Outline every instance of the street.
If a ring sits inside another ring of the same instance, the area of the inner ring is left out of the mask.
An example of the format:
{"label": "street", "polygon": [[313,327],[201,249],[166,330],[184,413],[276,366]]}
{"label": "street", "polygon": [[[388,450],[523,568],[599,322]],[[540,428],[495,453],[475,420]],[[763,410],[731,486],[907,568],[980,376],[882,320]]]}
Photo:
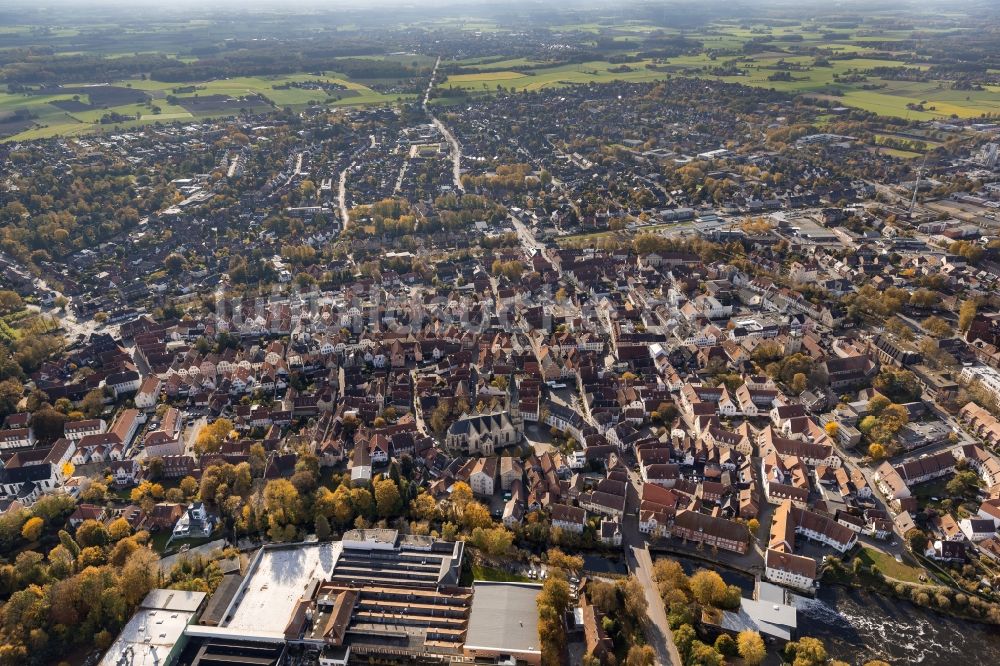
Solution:
{"label": "street", "polygon": [[427,90],[424,97],[423,106],[434,125],[450,145],[453,164],[453,178],[454,186],[458,191],[463,192],[465,188],[461,181],[461,150],[460,146],[455,138],[445,125],[430,112],[429,101],[430,94],[435,84],[438,69],[441,61],[441,57],[438,57],[431,75]]}
{"label": "street", "polygon": [[648,621],[644,629],[648,644],[653,647],[657,655],[657,664],[681,666],[683,664],[674,642],[658,587],[653,579],[653,563],[644,536],[639,532],[638,513],[640,498],[634,479],[629,485],[626,501],[626,508],[622,523],[623,546],[626,552],[626,560],[630,573],[634,574],[642,586],[646,597]]}

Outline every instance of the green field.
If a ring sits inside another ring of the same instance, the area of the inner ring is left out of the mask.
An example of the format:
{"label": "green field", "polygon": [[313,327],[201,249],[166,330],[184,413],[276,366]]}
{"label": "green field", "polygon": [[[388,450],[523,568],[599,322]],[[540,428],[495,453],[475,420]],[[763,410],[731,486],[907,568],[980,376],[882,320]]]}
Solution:
{"label": "green field", "polygon": [[923,572],[921,569],[899,562],[892,555],[866,547],[858,553],[857,557],[868,566],[876,566],[887,577],[911,583],[918,583]]}
{"label": "green field", "polygon": [[[954,117],[969,118],[1000,111],[1000,86],[988,86],[981,90],[954,90],[948,81],[894,81],[863,73],[877,67],[903,67],[926,70],[931,66],[901,49],[917,34],[935,32],[935,28],[904,29],[860,28],[830,28],[820,20],[759,22],[717,21],[697,29],[681,30],[645,21],[596,16],[590,21],[547,26],[570,42],[603,49],[601,58],[581,63],[546,62],[547,55],[513,57],[503,52],[453,61],[465,72],[447,77],[439,86],[463,90],[473,95],[489,94],[500,88],[516,91],[534,91],[584,83],[662,81],[674,76],[690,76],[777,90],[913,121]],[[245,108],[241,98],[258,95],[267,101],[246,105],[259,112],[265,103],[299,110],[311,102],[342,106],[386,105],[418,96],[378,93],[374,88],[395,86],[395,81],[352,79],[342,73],[328,72],[323,77],[301,72],[278,76],[246,76],[197,82],[195,91],[173,94],[182,84],[136,79],[114,83],[150,93],[151,102],[106,106],[61,108],[52,103],[72,99],[72,94],[23,95],[0,92],[0,131],[14,140],[83,134],[103,129],[128,128],[156,122],[195,120],[231,115]],[[488,19],[462,16],[418,23],[413,27],[482,32],[500,32],[519,29]],[[615,56],[653,55],[647,40],[681,38],[702,44],[683,55],[620,64]],[[429,68],[435,56],[401,52],[358,57],[413,63]],[[314,81],[318,78],[344,86],[344,90],[274,89],[292,82]],[[33,33],[31,26],[0,26],[0,39],[17,40]],[[156,52],[157,43],[143,43],[136,52],[108,46],[107,57]],[[184,62],[195,60],[175,44],[161,51]],[[100,124],[101,117],[112,112],[134,118],[114,124]],[[882,148],[900,157],[911,157],[908,145]],[[32,124],[10,118],[13,111],[30,111]],[[432,101],[445,106],[460,98],[446,94]],[[59,28],[48,34],[71,38],[77,31]],[[69,55],[77,45],[65,40],[59,53]],[[208,22],[190,21],[191,27],[208,27]],[[168,94],[177,96],[175,105],[165,102]],[[816,64],[817,57],[827,58],[828,64]],[[788,72],[774,81],[770,78],[778,72]],[[87,94],[80,94],[79,100],[88,105]],[[752,39],[756,44],[752,50],[744,49]]]}
{"label": "green field", "polygon": [[644,65],[649,61],[627,64],[632,71],[614,72],[610,70],[621,66],[604,61],[590,61],[588,62],[522,71],[513,70],[449,76],[441,85],[445,88],[452,87],[475,91],[495,89],[497,85],[518,91],[530,91],[573,84],[581,84],[595,82],[628,81],[639,82],[660,80],[666,77],[667,73],[646,69]]}
{"label": "green field", "polygon": [[[644,82],[662,80],[677,75],[705,78],[813,96],[884,115],[921,120],[955,116],[964,118],[975,117],[1000,110],[1000,90],[988,88],[980,91],[954,90],[945,82],[923,82],[899,81],[869,77],[867,85],[885,86],[874,90],[863,89],[863,84],[837,82],[834,77],[878,67],[897,67],[906,64],[895,60],[882,60],[863,57],[831,61],[831,67],[812,67],[812,57],[767,53],[741,59],[737,64],[740,75],[716,76],[709,70],[722,64],[720,60],[713,61],[707,54],[674,57],[656,64],[660,67],[669,67],[671,72],[647,69],[650,59],[628,64],[630,71],[610,71],[621,66],[602,61],[547,67],[509,65],[512,69],[450,76],[440,85],[444,88],[462,88],[472,92],[490,91],[499,86],[517,91],[529,91],[575,84],[618,81]],[[791,80],[768,80],[781,60],[787,63],[808,68],[790,71]],[[911,105],[923,104],[924,111],[907,108]],[[495,69],[495,65],[483,63],[482,69]],[[928,65],[906,65],[925,70]]]}
{"label": "green field", "polygon": [[[136,79],[118,82],[114,84],[148,92],[161,113],[154,114],[151,105],[138,103],[74,111],[66,111],[55,106],[51,102],[73,100],[73,94],[35,95],[0,93],[0,114],[21,109],[28,109],[36,116],[34,126],[10,137],[5,140],[24,140],[57,136],[70,136],[116,127],[128,128],[159,122],[210,118],[237,113],[240,105],[234,104],[225,111],[191,111],[183,106],[185,101],[198,97],[224,96],[228,98],[239,98],[251,95],[260,95],[280,107],[302,108],[312,101],[324,102],[329,98],[342,98],[331,103],[335,106],[379,105],[395,103],[398,96],[382,94],[365,85],[337,75],[319,77],[305,73],[268,77],[240,77],[194,83],[196,91],[176,94],[179,104],[168,104],[165,98],[184,84]],[[297,88],[277,89],[273,87],[290,83],[316,80],[343,85],[347,90],[330,92]],[[100,118],[111,111],[127,116],[141,115],[140,119],[105,125],[99,123]],[[90,103],[86,95],[78,95],[82,103]],[[421,56],[399,56],[419,60]],[[411,99],[416,95],[406,95],[402,98]]]}
{"label": "green field", "polygon": [[[499,86],[521,92],[583,83],[621,81],[643,82],[667,79],[674,75],[693,76],[806,95],[884,115],[919,120],[951,117],[969,118],[1000,111],[1000,89],[991,86],[981,90],[953,90],[947,81],[900,81],[867,76],[867,81],[851,82],[836,80],[879,67],[905,67],[927,71],[929,64],[909,62],[909,53],[895,52],[899,59],[878,58],[868,42],[906,40],[914,34],[908,30],[885,30],[859,37],[846,30],[829,30],[819,24],[770,26],[717,23],[700,30],[682,34],[703,44],[702,52],[655,61],[660,71],[645,68],[651,59],[627,64],[631,71],[613,72],[618,66],[603,60],[547,67],[542,63],[516,59],[501,60],[480,57],[459,62],[463,67],[483,69],[482,73],[451,75],[440,85],[477,93],[487,93]],[[650,32],[677,33],[640,22],[610,23],[596,22],[553,26],[556,31],[591,33],[627,43]],[[816,47],[838,54],[827,66],[814,66],[816,56],[802,52]],[[742,49],[750,39],[761,39],[762,51],[748,55]],[[791,80],[769,80],[787,64]],[[736,69],[739,75],[716,75],[719,68]],[[783,41],[792,35],[801,41]],[[623,55],[635,55],[636,51],[625,51]]]}

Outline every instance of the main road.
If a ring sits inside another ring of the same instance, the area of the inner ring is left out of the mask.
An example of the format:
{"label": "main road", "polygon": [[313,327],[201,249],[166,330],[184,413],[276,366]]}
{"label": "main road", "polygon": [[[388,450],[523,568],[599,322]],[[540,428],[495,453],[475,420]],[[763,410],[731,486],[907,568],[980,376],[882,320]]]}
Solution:
{"label": "main road", "polygon": [[346,181],[349,170],[354,166],[353,161],[349,166],[343,169],[340,173],[338,191],[338,202],[341,216],[342,228],[347,229],[349,222],[349,211],[346,202]]}
{"label": "main road", "polygon": [[441,60],[440,55],[436,61],[423,101],[423,107],[425,111],[431,119],[433,124],[444,137],[451,147],[451,151],[453,164],[453,176],[454,186],[459,192],[464,192],[465,188],[461,181],[461,147],[455,138],[445,125],[431,113],[429,103],[430,94],[435,84],[437,73]]}
{"label": "main road", "polygon": [[524,249],[530,253],[537,252],[544,253],[544,245],[539,243],[529,228],[515,216],[510,213],[508,213],[515,230]]}

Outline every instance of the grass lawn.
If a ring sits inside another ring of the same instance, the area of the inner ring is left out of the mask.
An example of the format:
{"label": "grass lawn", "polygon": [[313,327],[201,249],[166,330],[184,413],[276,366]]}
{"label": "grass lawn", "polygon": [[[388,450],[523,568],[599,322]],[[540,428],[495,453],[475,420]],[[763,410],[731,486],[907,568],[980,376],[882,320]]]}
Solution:
{"label": "grass lawn", "polygon": [[163,555],[177,554],[182,546],[186,544],[193,547],[212,541],[219,537],[175,539],[170,544],[169,552],[163,552],[171,535],[171,530],[162,530],[151,537],[151,545],[154,551]]}
{"label": "grass lawn", "polygon": [[868,566],[876,566],[887,577],[913,583],[920,583],[920,575],[925,575],[923,570],[897,561],[892,555],[871,548],[865,547],[855,556]]}
{"label": "grass lawn", "polygon": [[923,153],[922,153],[892,148],[880,147],[880,152],[883,154],[902,159],[912,159],[923,156]]}
{"label": "grass lawn", "polygon": [[473,580],[479,580],[497,582],[529,582],[528,578],[518,574],[514,574],[503,570],[490,567],[486,567],[476,564],[472,564]]}
{"label": "grass lawn", "polygon": [[151,534],[150,543],[154,551],[162,554],[171,535],[171,530],[162,530],[152,535]]}
{"label": "grass lawn", "polygon": [[949,497],[946,486],[949,479],[945,478],[941,478],[932,481],[916,485],[913,492],[919,501],[924,502],[929,501],[935,497],[939,500],[944,499]]}

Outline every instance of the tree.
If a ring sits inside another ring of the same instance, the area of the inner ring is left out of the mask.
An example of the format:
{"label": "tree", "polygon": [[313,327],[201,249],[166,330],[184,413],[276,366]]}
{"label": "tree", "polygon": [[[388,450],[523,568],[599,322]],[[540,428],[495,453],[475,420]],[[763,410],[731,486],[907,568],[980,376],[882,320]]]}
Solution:
{"label": "tree", "polygon": [[185,260],[183,256],[177,253],[170,253],[164,260],[164,266],[167,271],[172,274],[178,274],[185,265]]}
{"label": "tree", "polygon": [[350,490],[350,502],[355,514],[367,518],[374,515],[375,507],[374,499],[371,493],[365,488],[359,487]]}
{"label": "tree", "polygon": [[717,607],[725,600],[727,593],[727,587],[724,581],[717,572],[701,569],[690,578],[690,585],[693,596],[703,606]]}
{"label": "tree", "polygon": [[122,568],[119,578],[119,588],[126,603],[131,607],[137,605],[149,592],[156,585],[159,573],[159,558],[156,553],[146,546],[132,553]]}
{"label": "tree", "polygon": [[684,624],[677,628],[673,633],[674,643],[677,648],[683,662],[687,663],[691,654],[692,646],[696,639],[696,632],[690,624]]}
{"label": "tree", "polygon": [[442,523],[441,536],[442,540],[450,542],[455,540],[458,532],[458,527],[454,523],[448,522]]}
{"label": "tree", "polygon": [[873,388],[895,402],[911,402],[919,399],[921,394],[921,386],[915,375],[908,370],[883,367],[879,373],[873,381]]}
{"label": "tree", "polygon": [[713,647],[698,640],[694,640],[692,644],[690,654],[686,663],[690,666],[723,666],[724,662],[724,657],[713,648]]}
{"label": "tree", "polygon": [[871,444],[868,448],[868,456],[874,461],[881,461],[886,457],[887,453],[885,447],[881,444],[876,442]]}
{"label": "tree", "polygon": [[449,498],[459,515],[463,511],[468,504],[473,501],[473,494],[469,485],[464,482],[457,482],[452,487]]}
{"label": "tree", "polygon": [[624,609],[626,613],[637,622],[641,624],[646,621],[648,604],[643,587],[634,574],[630,574],[628,577],[620,581],[617,586],[621,594]]}
{"label": "tree", "polygon": [[968,498],[973,495],[980,485],[980,477],[976,472],[969,470],[963,470],[956,473],[946,484],[946,490],[950,496],[958,498]]}
{"label": "tree", "polygon": [[546,558],[549,567],[568,572],[576,572],[582,570],[584,563],[582,557],[569,555],[558,548],[551,548],[547,551]]}
{"label": "tree", "polygon": [[1,416],[15,412],[22,397],[24,392],[24,388],[21,382],[11,378],[0,382],[0,410]]}
{"label": "tree", "polygon": [[108,534],[112,542],[116,542],[131,535],[132,531],[131,525],[124,518],[120,517],[110,523],[107,528]]}
{"label": "tree", "polygon": [[923,328],[932,336],[938,338],[943,338],[950,337],[953,332],[953,326],[943,319],[935,315],[931,315],[925,319],[922,323]]}
{"label": "tree", "polygon": [[75,538],[82,548],[107,545],[108,540],[108,534],[103,524],[96,520],[88,519],[81,523],[76,532]]}
{"label": "tree", "polygon": [[20,295],[13,291],[9,290],[0,290],[0,314],[9,314],[23,309],[24,305]]}
{"label": "tree", "polygon": [[272,479],[264,488],[264,504],[268,516],[269,532],[274,540],[279,541],[285,540],[288,535],[287,527],[292,526],[294,535],[294,526],[300,518],[302,508],[299,493],[293,484],[286,479]]}
{"label": "tree", "polygon": [[470,541],[474,546],[493,556],[502,556],[508,554],[513,543],[513,533],[502,526],[486,529],[479,527],[474,529]]}
{"label": "tree", "polygon": [[677,597],[686,601],[689,597],[690,591],[689,579],[678,561],[665,559],[657,559],[653,568],[653,577],[657,583],[660,595],[665,601],[672,596]]}
{"label": "tree", "polygon": [[35,542],[40,538],[44,525],[44,520],[38,517],[32,517],[25,522],[21,530],[21,534],[24,539],[29,542]]}
{"label": "tree", "polygon": [[431,427],[434,432],[440,434],[444,432],[447,426],[450,410],[447,404],[442,402],[435,408],[431,414],[429,421]]}
{"label": "tree", "polygon": [[31,423],[36,437],[40,440],[47,442],[51,442],[63,436],[63,429],[68,417],[52,408],[48,407],[44,407],[33,414]]}
{"label": "tree", "polygon": [[488,508],[484,505],[478,502],[472,502],[466,506],[462,514],[462,524],[468,531],[477,527],[487,528],[493,523]]}
{"label": "tree", "polygon": [[536,600],[539,615],[538,626],[539,635],[542,645],[542,662],[545,666],[561,664],[565,638],[563,619],[570,600],[569,586],[565,578],[560,575],[552,575],[545,582]]}
{"label": "tree", "polygon": [[183,492],[184,496],[189,498],[194,496],[198,492],[199,485],[196,479],[191,476],[186,476],[179,482],[179,489]]}
{"label": "tree", "polygon": [[962,302],[959,312],[958,321],[959,328],[963,333],[968,331],[972,323],[975,319],[978,309],[978,303],[974,300],[970,299]]}
{"label": "tree", "polygon": [[840,429],[839,423],[835,421],[830,421],[824,425],[824,429],[826,433],[831,439],[836,440],[838,436]]}
{"label": "tree", "polygon": [[233,423],[228,419],[223,418],[204,426],[199,433],[196,439],[194,446],[196,453],[203,455],[206,453],[218,451],[228,435],[233,429]]}
{"label": "tree", "polygon": [[156,457],[149,458],[146,464],[146,478],[156,481],[162,478],[164,466],[164,461],[162,457]]}
{"label": "tree", "polygon": [[821,666],[825,664],[828,659],[828,654],[821,640],[811,637],[804,637],[797,642],[793,641],[786,644],[784,652],[786,660],[793,663],[794,666]]}
{"label": "tree", "polygon": [[104,408],[104,392],[100,389],[94,389],[86,394],[81,403],[81,408],[89,418],[95,418],[103,412]]}
{"label": "tree", "polygon": [[903,426],[907,425],[909,418],[909,414],[906,408],[901,405],[895,404],[891,404],[881,411],[874,425],[870,428],[868,433],[871,439],[882,444],[889,444]]}
{"label": "tree", "polygon": [[70,534],[64,530],[60,530],[58,533],[60,544],[75,558],[80,554],[80,547]]}
{"label": "tree", "polygon": [[956,240],[949,245],[949,252],[960,255],[964,258],[971,264],[976,264],[982,257],[985,252],[984,248],[977,244],[966,240]]}
{"label": "tree", "polygon": [[612,583],[601,581],[597,579],[587,581],[587,598],[597,609],[606,614],[613,614],[619,612],[620,604],[618,592],[618,588]]}
{"label": "tree", "polygon": [[401,499],[398,486],[392,479],[383,479],[378,481],[374,484],[375,498],[378,515],[384,518],[392,517],[398,514],[401,508]]}
{"label": "tree", "polygon": [[763,640],[758,632],[751,630],[744,630],[737,635],[737,644],[738,652],[740,656],[748,666],[757,666],[762,663],[766,656],[766,648]]}
{"label": "tree", "polygon": [[42,518],[48,524],[61,524],[64,518],[65,518],[76,509],[76,503],[72,496],[65,494],[60,494],[56,495],[45,495],[38,499],[31,508],[32,515]]}
{"label": "tree", "polygon": [[570,599],[569,585],[565,578],[561,575],[551,575],[546,580],[539,594],[538,603],[552,606],[561,614],[565,613],[569,605]]}
{"label": "tree", "polygon": [[410,516],[415,519],[422,520],[435,520],[438,516],[437,503],[429,493],[423,492],[410,502]]}
{"label": "tree", "polygon": [[807,376],[803,373],[799,372],[794,374],[791,383],[791,388],[794,394],[800,394],[806,390],[807,386]]}
{"label": "tree", "polygon": [[634,645],[629,648],[625,662],[626,666],[654,666],[656,662],[656,654],[654,649],[648,645],[638,646],[640,645]]}
{"label": "tree", "polygon": [[322,541],[328,539],[332,533],[330,524],[327,518],[322,514],[318,514],[315,519],[314,526],[317,538]]}
{"label": "tree", "polygon": [[927,534],[916,528],[912,528],[904,535],[912,552],[922,555],[927,548],[929,541]]}
{"label": "tree", "polygon": [[720,634],[714,644],[715,650],[721,655],[725,657],[734,657],[738,655],[737,642],[728,634]]}

